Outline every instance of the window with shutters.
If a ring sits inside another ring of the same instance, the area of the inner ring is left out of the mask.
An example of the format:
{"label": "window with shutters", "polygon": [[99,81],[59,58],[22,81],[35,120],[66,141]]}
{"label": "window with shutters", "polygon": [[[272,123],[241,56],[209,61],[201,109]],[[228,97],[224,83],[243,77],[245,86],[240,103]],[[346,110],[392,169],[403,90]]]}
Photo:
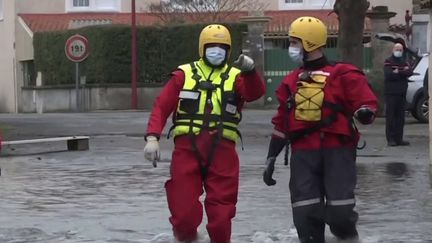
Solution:
{"label": "window with shutters", "polygon": [[73,7],[87,7],[91,6],[89,4],[89,0],[73,0]]}

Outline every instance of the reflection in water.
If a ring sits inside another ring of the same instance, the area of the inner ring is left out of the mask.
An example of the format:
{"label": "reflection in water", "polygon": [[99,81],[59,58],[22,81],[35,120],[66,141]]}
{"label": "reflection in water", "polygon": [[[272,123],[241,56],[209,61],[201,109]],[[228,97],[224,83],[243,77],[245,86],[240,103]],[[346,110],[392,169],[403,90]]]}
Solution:
{"label": "reflection in water", "polygon": [[[6,159],[1,159],[0,164],[5,173],[0,178],[0,243],[35,242],[41,243],[90,242],[129,242],[129,239],[141,239],[149,234],[148,230],[151,225],[161,225],[162,220],[168,224],[168,219],[164,205],[164,189],[163,184],[169,173],[167,169],[149,170],[151,167],[125,159],[126,163],[104,157],[100,157],[93,161],[88,160],[83,162],[71,159],[66,162],[62,160],[44,158],[40,160],[32,157],[14,157]],[[64,154],[51,154],[49,156],[60,157]],[[66,233],[71,230],[78,233],[73,235]]]}
{"label": "reflection in water", "polygon": [[[66,153],[50,154],[40,159],[32,157],[13,157],[0,161],[4,173],[0,178],[0,243],[11,243],[23,242],[44,243],[78,243],[82,242],[103,243],[147,243],[154,239],[162,239],[158,243],[171,236],[171,226],[168,221],[169,213],[165,197],[164,184],[169,175],[169,163],[162,163],[155,169],[139,160],[137,154],[123,154],[120,160],[115,151],[109,153],[105,151],[88,159],[63,158]],[[391,162],[386,161],[365,163],[364,157],[358,164],[357,210],[360,214],[359,229],[363,243],[412,242],[428,242],[432,237],[432,193],[429,186],[429,171],[426,163],[420,160],[407,163]],[[240,179],[239,202],[237,206],[237,214],[233,222],[233,243],[260,243],[264,242],[287,243],[297,242],[296,231],[292,222],[291,208],[289,194],[289,168],[280,163],[275,173],[278,183],[275,187],[266,187],[262,181],[262,165],[244,163],[241,168]],[[199,228],[205,233],[205,219]]]}
{"label": "reflection in water", "polygon": [[408,171],[407,165],[405,163],[399,162],[390,162],[386,164],[386,172],[390,175],[394,176],[394,179],[400,179],[404,180],[405,178],[409,176]]}
{"label": "reflection in water", "polygon": [[357,208],[360,215],[359,224],[360,231],[365,235],[379,235],[378,239],[370,240],[375,243],[386,242],[430,242],[425,239],[432,240],[432,232],[430,232],[432,213],[432,192],[428,184],[429,180],[429,175],[426,164],[423,159],[404,163],[400,162],[388,162],[364,163],[358,165]]}
{"label": "reflection in water", "polygon": [[43,231],[39,229],[35,228],[0,228],[0,242],[6,242],[10,243],[21,242],[57,242],[60,240],[64,240],[67,234],[68,233],[62,233],[62,235],[50,235]]}

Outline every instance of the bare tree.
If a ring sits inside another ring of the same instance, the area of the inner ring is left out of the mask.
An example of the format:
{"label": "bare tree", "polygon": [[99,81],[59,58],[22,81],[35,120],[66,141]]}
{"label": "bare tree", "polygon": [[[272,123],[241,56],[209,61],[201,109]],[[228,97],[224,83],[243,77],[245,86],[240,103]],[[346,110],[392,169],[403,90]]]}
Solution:
{"label": "bare tree", "polygon": [[[423,9],[431,9],[432,7],[432,5],[431,0],[420,0],[420,7]],[[419,1],[415,1],[413,2],[417,2]]]}
{"label": "bare tree", "polygon": [[158,4],[152,4],[149,6],[150,12],[157,15],[163,23],[190,22],[222,22],[228,20],[233,17],[240,11],[250,11],[252,10],[257,11],[264,10],[269,3],[262,3],[257,0],[166,0],[161,2]]}
{"label": "bare tree", "polygon": [[370,4],[368,0],[336,0],[334,6],[334,11],[338,16],[339,22],[339,26],[338,47],[341,59],[344,61],[350,62],[359,67],[362,67],[363,63],[363,42],[364,22],[366,15],[368,9]]}

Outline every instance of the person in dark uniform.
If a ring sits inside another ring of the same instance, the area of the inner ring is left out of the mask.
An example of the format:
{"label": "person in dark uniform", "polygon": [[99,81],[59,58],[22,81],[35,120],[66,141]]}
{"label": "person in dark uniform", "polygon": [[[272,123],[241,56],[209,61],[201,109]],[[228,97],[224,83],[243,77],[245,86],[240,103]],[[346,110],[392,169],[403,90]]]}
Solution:
{"label": "person in dark uniform", "polygon": [[406,60],[404,53],[404,47],[401,43],[394,44],[392,56],[386,59],[384,65],[385,89],[384,89],[386,109],[386,137],[388,146],[405,146],[411,144],[407,141],[403,140],[403,132],[405,120],[405,114],[406,94],[408,86],[408,77],[412,75],[413,73],[412,69]]}

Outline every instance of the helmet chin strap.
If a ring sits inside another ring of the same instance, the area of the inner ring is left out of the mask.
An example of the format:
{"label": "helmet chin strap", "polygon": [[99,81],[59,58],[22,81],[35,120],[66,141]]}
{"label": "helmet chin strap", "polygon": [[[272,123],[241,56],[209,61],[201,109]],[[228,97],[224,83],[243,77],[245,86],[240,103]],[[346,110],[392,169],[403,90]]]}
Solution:
{"label": "helmet chin strap", "polygon": [[308,54],[309,54],[304,48],[302,49],[303,53],[303,63],[307,62]]}

